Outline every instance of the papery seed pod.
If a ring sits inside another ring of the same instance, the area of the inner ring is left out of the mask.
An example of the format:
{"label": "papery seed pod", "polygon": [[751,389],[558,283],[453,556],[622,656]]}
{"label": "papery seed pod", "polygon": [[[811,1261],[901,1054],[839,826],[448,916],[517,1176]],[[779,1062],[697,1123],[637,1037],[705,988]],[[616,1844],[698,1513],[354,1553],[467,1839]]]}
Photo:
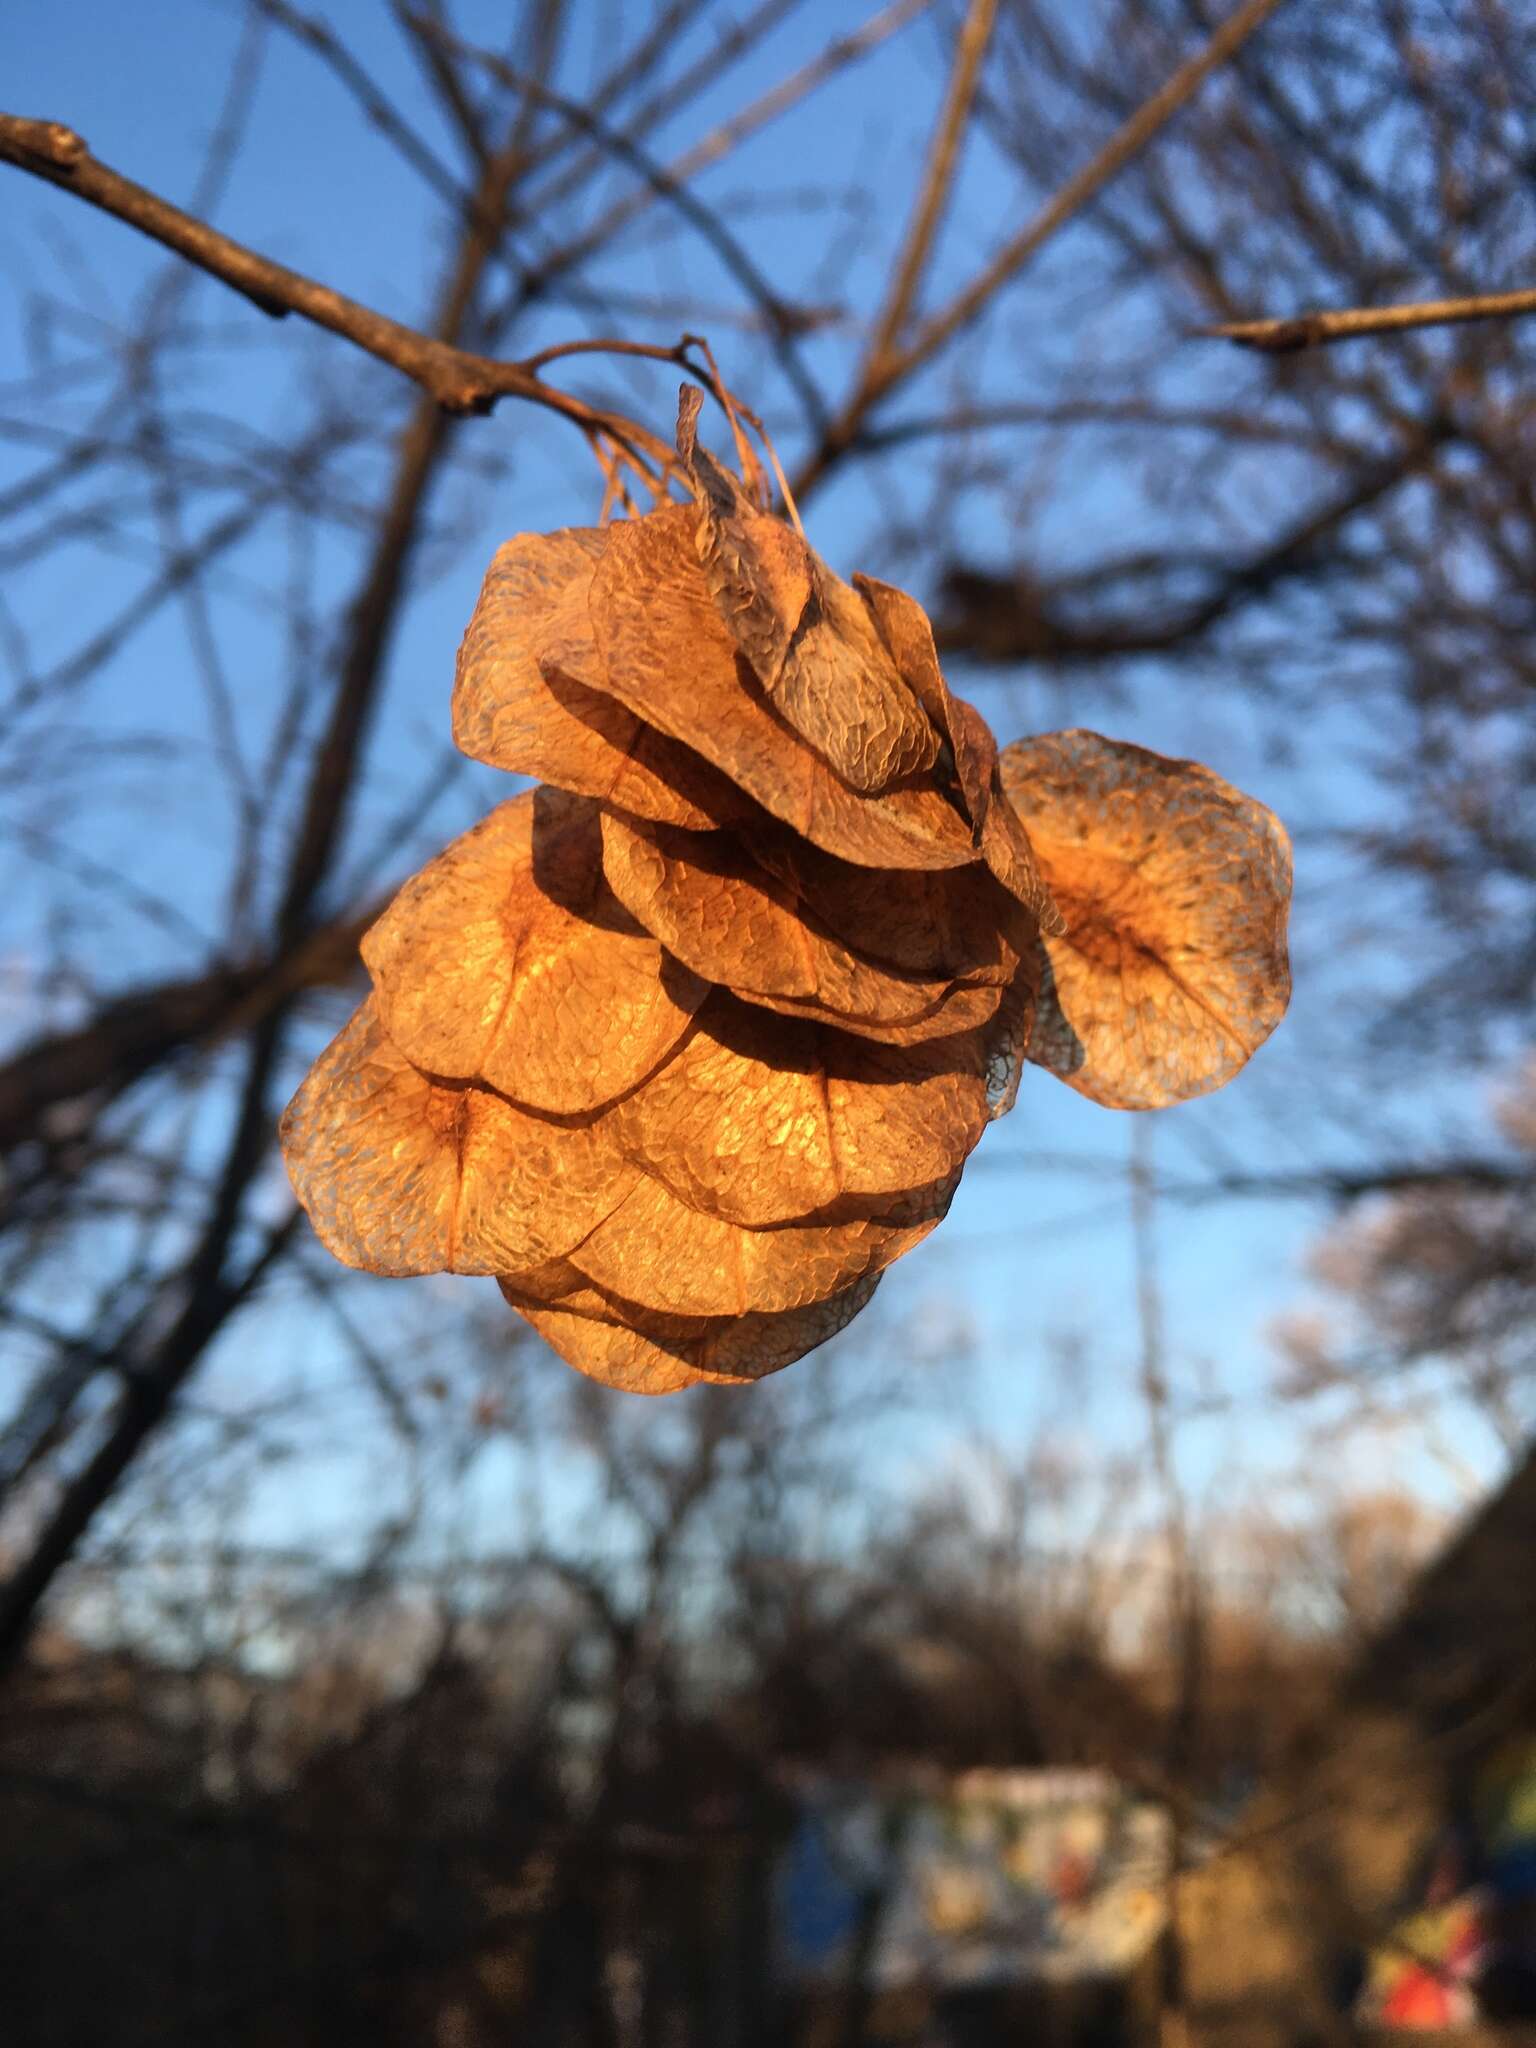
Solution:
{"label": "papery seed pod", "polygon": [[523,534],[498,549],[460,649],[453,700],[453,738],[463,752],[494,767],[542,778],[564,789],[613,802],[634,815],[702,830],[743,818],[756,808],[743,792],[689,748],[666,736],[590,680],[599,672],[588,606],[593,569],[611,529],[568,529],[557,534]]}
{"label": "papery seed pod", "polygon": [[805,1308],[770,1314],[751,1312],[738,1317],[680,1317],[647,1312],[588,1283],[570,1267],[566,1281],[552,1290],[538,1286],[538,1276],[507,1276],[499,1282],[504,1297],[566,1361],[589,1376],[622,1390],[648,1394],[672,1392],[693,1384],[746,1385],[792,1363],[839,1332],[868,1304],[881,1276],[869,1274],[840,1293]]}
{"label": "papery seed pod", "polygon": [[921,608],[905,592],[865,577],[856,581],[906,679],[928,707],[931,717],[950,743],[950,758],[965,814],[972,820],[974,840],[985,863],[1008,891],[1037,917],[1046,933],[1062,930],[1062,920],[1015,808],[1003,801],[998,749],[988,726],[973,706],[951,694],[941,673],[930,624]]}
{"label": "papery seed pod", "polygon": [[937,980],[1010,982],[1034,949],[1038,921],[979,864],[946,870],[882,871],[839,860],[794,834],[769,827],[751,834],[751,850],[758,863],[787,883],[803,903],[807,916],[865,957],[894,970]]}
{"label": "papery seed pod", "polygon": [[1152,1108],[1221,1084],[1272,1030],[1287,1002],[1288,842],[1270,814],[1204,768],[1075,731],[998,748],[979,713],[947,689],[925,614],[903,591],[864,577],[851,588],[698,447],[686,405],[679,447],[698,499],[604,528],[520,536],[497,553],[461,650],[454,701],[455,737],[475,757],[553,784],[506,802],[406,884],[363,941],[376,992],[321,1057],[283,1118],[282,1141],[295,1187],[325,1242],[341,1260],[379,1273],[495,1273],[509,1304],[581,1371],[634,1392],[749,1381],[799,1358],[859,1312],[883,1270],[935,1227],[987,1122],[1011,1108],[1026,1057],[1104,1104]]}
{"label": "papery seed pod", "polygon": [[796,1222],[763,1229],[747,1228],[701,1212],[677,1199],[659,1182],[642,1173],[618,1207],[567,1255],[588,1280],[649,1310],[688,1316],[736,1316],[810,1307],[887,1266],[924,1238],[944,1214],[958,1181],[933,1193],[932,1214],[921,1223],[895,1224],[876,1218]]}
{"label": "papery seed pod", "polygon": [[851,1037],[829,1026],[788,1021],[756,1009],[719,990],[711,998],[674,1058],[614,1110],[610,1121],[617,1149],[693,1209],[755,1229],[813,1218],[829,1222],[865,1215],[896,1223],[924,1222],[943,1211],[958,1172],[989,1122],[983,1038],[979,1031],[902,1049]]}
{"label": "papery seed pod", "polygon": [[371,998],[323,1053],[284,1114],[279,1133],[292,1182],[319,1235],[337,1258],[370,1271],[400,1276],[445,1271],[482,1275],[517,1270],[569,1252],[627,1197],[639,1175],[598,1122],[555,1121],[518,1109],[491,1090],[436,1082],[411,1065],[388,1038]]}
{"label": "papery seed pod", "polygon": [[892,1046],[913,1046],[985,1028],[996,1013],[1004,992],[997,984],[955,984],[918,1015],[898,1022],[851,1015],[812,998],[797,999],[757,993],[748,999],[756,1006],[770,1009],[785,1017],[832,1026],[848,1034]]}
{"label": "papery seed pod", "polygon": [[[932,1012],[957,984],[957,976],[920,977],[867,958],[822,926],[797,890],[753,858],[737,835],[678,833],[665,828],[649,828],[610,812],[602,825],[604,871],[611,887],[629,912],[696,972],[751,1000],[787,999],[812,1004],[827,1017],[854,1016],[874,1026],[909,1023]],[[999,960],[995,975],[982,967],[976,978],[1007,981]]]}
{"label": "papery seed pod", "polygon": [[666,1059],[709,989],[628,913],[606,884],[602,866],[600,812],[592,800],[542,788],[501,806],[407,883],[361,942],[383,1026],[398,1049],[421,1069],[445,1080],[479,1080],[525,1107],[558,1115],[583,1115],[635,1086]]}
{"label": "papery seed pod", "polygon": [[976,858],[968,824],[937,788],[919,784],[872,796],[853,790],[800,735],[776,716],[714,606],[693,546],[695,513],[680,505],[615,526],[592,579],[590,607],[605,688],[638,715],[669,735],[686,741],[784,823],[829,852],[865,865],[920,868],[959,866]]}
{"label": "papery seed pod", "polygon": [[1161,1107],[1219,1087],[1242,1067],[1283,1016],[1291,990],[1285,937],[1292,876],[1289,840],[1274,815],[1202,766],[1077,729],[1015,743],[1001,757],[1009,797],[1025,822],[1066,923],[1066,933],[1046,940],[1047,970],[1029,1057],[1098,1102],[1127,1110]]}
{"label": "papery seed pod", "polygon": [[923,705],[935,730],[943,736],[965,814],[972,822],[973,838],[979,845],[993,797],[997,749],[991,734],[975,709],[952,695],[942,674],[930,624],[921,607],[902,590],[868,576],[857,575],[853,584],[868,606],[879,633],[903,677]]}
{"label": "papery seed pod", "polygon": [[875,795],[930,769],[939,755],[940,735],[902,678],[858,594],[836,578],[799,538],[777,518],[740,509],[725,512],[705,502],[697,521],[695,543],[708,589],[739,653],[746,659],[772,709],[855,791]]}

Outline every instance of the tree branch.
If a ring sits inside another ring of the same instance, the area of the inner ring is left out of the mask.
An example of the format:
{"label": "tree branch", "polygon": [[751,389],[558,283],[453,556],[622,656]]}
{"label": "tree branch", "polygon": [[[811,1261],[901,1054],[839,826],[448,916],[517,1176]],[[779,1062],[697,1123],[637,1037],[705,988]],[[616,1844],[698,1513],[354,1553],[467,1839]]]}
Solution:
{"label": "tree branch", "polygon": [[1536,1185],[1536,1169],[1524,1161],[1469,1155],[1438,1160],[1377,1167],[1323,1167],[1286,1171],[1220,1174],[1200,1182],[1164,1183],[1161,1190],[1169,1200],[1191,1203],[1237,1198],[1265,1200],[1294,1198],[1355,1202],[1370,1196],[1434,1190],[1487,1192],[1493,1194],[1528,1194]]}
{"label": "tree branch", "polygon": [[203,975],[141,987],[108,1001],[87,1024],[67,1033],[50,1033],[23,1047],[0,1067],[0,1154],[44,1132],[49,1110],[91,1095],[112,1099],[178,1052],[214,1043],[256,1025],[277,1005],[303,989],[342,984],[358,970],[357,945],[382,906],[375,904],[365,914],[317,928],[293,949],[252,966],[218,967]]}
{"label": "tree branch", "polygon": [[806,323],[802,311],[783,300],[744,244],[682,183],[627,136],[593,113],[589,107],[527,76],[490,52],[480,50],[419,17],[407,16],[409,24],[423,34],[435,34],[451,53],[479,65],[487,74],[532,104],[557,112],[572,127],[590,135],[603,150],[635,172],[657,198],[670,204],[696,231],[764,317],[769,342],[813,429],[820,426],[827,411],[817,386],[799,358],[794,342]]}
{"label": "tree branch", "polygon": [[0,114],[0,159],[70,193],[153,238],[241,294],[273,318],[294,313],[342,337],[408,376],[450,414],[487,414],[501,397],[514,396],[558,412],[589,432],[603,432],[665,470],[672,458],[668,445],[643,430],[548,385],[522,363],[485,357],[412,329],[238,243],[101,163],[77,133],[63,124]]}
{"label": "tree branch", "polygon": [[[271,1005],[249,1036],[245,1075],[205,1225],[183,1267],[169,1275],[116,1349],[125,1390],[95,1453],[61,1490],[25,1556],[0,1586],[0,1671],[15,1661],[49,1588],[224,1326],[257,1288],[297,1225],[297,1209],[267,1237],[260,1251],[240,1257],[246,1198],[267,1153],[273,1118],[269,1097],[294,996],[290,992]],[[274,933],[278,953],[301,949],[314,928],[313,906],[329,868],[351,797],[429,492],[450,439],[452,421],[426,395],[417,402],[398,442],[394,473],[369,565],[349,615],[349,634],[288,857]],[[487,165],[469,227],[442,295],[435,324],[440,344],[400,328],[410,343],[453,350],[451,338],[468,329],[522,151],[514,139]],[[53,145],[72,155],[76,137],[49,130]],[[199,224],[168,210],[200,234]]]}
{"label": "tree branch", "polygon": [[996,0],[972,0],[958,39],[950,81],[932,140],[919,196],[887,298],[873,328],[865,358],[870,370],[877,372],[900,337],[925,270],[952,185],[955,163],[968,123],[983,60],[993,32],[997,10]]}
{"label": "tree branch", "polygon": [[1316,310],[1292,317],[1217,324],[1195,330],[1199,336],[1228,340],[1255,351],[1274,354],[1298,352],[1322,344],[1377,335],[1498,318],[1517,318],[1536,312],[1536,288],[1509,292],[1400,305],[1395,307]]}
{"label": "tree branch", "polygon": [[819,476],[851,448],[868,413],[893,387],[929,361],[950,339],[979,315],[996,292],[1147,145],[1217,68],[1223,66],[1284,0],[1246,0],[1193,57],[1175,71],[1165,84],[1138,108],[1099,152],[1064,184],[1039,213],[962,289],[923,325],[905,347],[887,350],[881,363],[867,367],[848,402],[794,482],[795,495],[802,496]]}
{"label": "tree branch", "polygon": [[[1058,616],[1050,604],[1051,593],[1020,574],[999,575],[961,565],[951,566],[945,578],[946,607],[934,624],[941,652],[961,652],[990,665],[1029,659],[1094,661],[1169,650],[1196,641],[1241,608],[1262,599],[1291,578],[1317,570],[1319,545],[1422,471],[1455,430],[1444,416],[1430,420],[1404,449],[1360,472],[1334,498],[1312,509],[1247,560],[1225,570],[1205,595],[1158,615],[1078,622]],[[1129,564],[1112,560],[1079,579],[1079,588],[1124,580]]]}

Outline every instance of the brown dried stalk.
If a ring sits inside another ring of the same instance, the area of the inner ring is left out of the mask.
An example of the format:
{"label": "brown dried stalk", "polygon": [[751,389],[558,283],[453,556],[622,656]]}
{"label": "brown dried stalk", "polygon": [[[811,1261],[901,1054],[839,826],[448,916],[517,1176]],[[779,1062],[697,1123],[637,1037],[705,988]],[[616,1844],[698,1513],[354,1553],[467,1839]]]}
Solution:
{"label": "brown dried stalk", "polygon": [[1227,340],[1264,353],[1289,353],[1339,341],[1497,318],[1518,318],[1536,312],[1536,288],[1508,292],[1406,304],[1392,307],[1315,310],[1295,316],[1216,324],[1195,330],[1201,336]]}
{"label": "brown dried stalk", "polygon": [[590,340],[544,351],[520,362],[482,356],[406,326],[222,234],[97,160],[82,137],[67,125],[0,113],[0,158],[122,220],[240,293],[272,318],[295,314],[342,337],[412,379],[448,414],[487,414],[502,398],[513,397],[551,410],[579,427],[596,450],[606,441],[654,494],[663,495],[676,469],[676,457],[667,441],[626,417],[588,403],[550,384],[539,373],[544,366],[569,354],[595,352],[636,355],[675,363],[700,382],[728,412],[752,417],[721,385],[711,364],[696,360],[697,339],[688,335],[671,347],[616,340]]}

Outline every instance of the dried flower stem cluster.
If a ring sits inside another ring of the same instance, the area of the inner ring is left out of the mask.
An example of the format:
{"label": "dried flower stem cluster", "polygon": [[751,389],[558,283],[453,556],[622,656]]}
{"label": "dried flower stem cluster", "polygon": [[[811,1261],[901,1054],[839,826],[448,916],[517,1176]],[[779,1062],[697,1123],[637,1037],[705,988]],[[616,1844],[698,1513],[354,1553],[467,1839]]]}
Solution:
{"label": "dried flower stem cluster", "polygon": [[381,1274],[491,1273],[512,1305],[573,1365],[612,1384],[646,1392],[762,1377],[827,1339],[863,1307],[883,1270],[939,1222],[987,1122],[1011,1106],[1025,1057],[1110,1106],[1152,1108],[1221,1085],[1272,1030],[1287,1002],[1288,844],[1271,814],[1204,769],[1077,730],[997,749],[984,720],[945,685],[925,614],[904,592],[866,578],[849,587],[696,443],[690,396],[678,444],[696,498],[601,528],[517,536],[496,555],[459,655],[453,730],[468,755],[544,784],[504,804],[408,882],[362,943],[373,993],[315,1066],[284,1117],[283,1144],[295,1186],[324,1242],[343,1261]]}

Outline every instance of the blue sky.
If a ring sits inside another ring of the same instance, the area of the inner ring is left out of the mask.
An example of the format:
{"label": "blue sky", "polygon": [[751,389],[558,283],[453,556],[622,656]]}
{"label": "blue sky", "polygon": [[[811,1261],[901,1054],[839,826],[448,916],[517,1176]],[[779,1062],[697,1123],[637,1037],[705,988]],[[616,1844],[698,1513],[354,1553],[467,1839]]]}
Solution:
{"label": "blue sky", "polygon": [[[1013,1115],[989,1134],[946,1223],[883,1286],[880,1331],[969,1328],[968,1358],[933,1362],[940,1397],[920,1419],[878,1435],[887,1470],[914,1484],[943,1467],[966,1430],[1007,1445],[1045,1423],[1108,1450],[1136,1443],[1143,1425],[1131,1393],[1138,1337],[1125,1179],[1129,1124],[1031,1069]],[[1370,787],[1324,729],[1282,761],[1248,703],[1148,662],[1116,706],[1074,680],[1072,701],[1028,675],[969,684],[1005,741],[1036,725],[1085,722],[1172,753],[1196,755],[1274,805],[1299,832],[1295,1009],[1276,1041],[1219,1097],[1156,1118],[1158,1167],[1183,1180],[1221,1166],[1299,1168],[1347,1151],[1351,1131],[1334,1113],[1333,1048],[1360,1009],[1358,945],[1340,960],[1349,878],[1316,835],[1365,813]],[[906,207],[938,78],[935,31],[922,23],[700,180],[776,280],[865,307]],[[441,208],[307,55],[275,37],[264,55],[249,139],[215,213],[230,233],[406,321],[422,316]],[[470,537],[419,576],[396,649],[351,848],[377,875],[402,874],[505,792],[488,770],[469,771],[406,846],[379,841],[386,820],[446,745],[451,659],[492,545],[511,531],[593,519],[599,482],[567,430],[509,406],[458,431],[501,467],[491,480],[454,480],[437,503]],[[190,194],[242,30],[239,11],[211,0],[75,8],[12,0],[0,25],[10,106],[75,125],[104,160],[174,199]],[[1234,1470],[1282,1469],[1299,1451],[1297,1419],[1268,1402],[1268,1321],[1296,1301],[1314,1212],[1294,1203],[1162,1207],[1159,1238],[1173,1376],[1183,1387],[1216,1386],[1231,1406],[1185,1431],[1181,1452],[1196,1489],[1231,1489]],[[208,769],[214,737],[186,655],[186,619],[169,609],[141,632],[79,707],[93,734],[155,731],[166,750],[113,768],[87,818],[69,820],[72,848],[213,932],[229,890],[227,797]],[[120,226],[7,171],[0,220],[0,420],[35,406],[20,313],[39,294],[55,304],[54,360],[65,368],[122,321],[164,266],[158,252]],[[337,341],[264,318],[200,282],[191,302],[224,339],[171,401],[187,416],[218,412],[263,431],[305,405],[311,366],[398,413],[403,396]],[[971,391],[1026,395],[1031,370],[1071,349],[1108,357],[1125,339],[1100,332],[1089,307],[1074,334],[1058,329],[1072,287],[1072,235],[1041,266],[1041,283],[925,379],[908,403],[917,412]],[[39,667],[60,659],[139,586],[149,533],[119,531],[108,554],[76,550],[29,561],[7,591]],[[806,508],[810,537],[838,568],[896,574],[900,523],[919,529],[933,476],[925,455],[903,470],[856,468]],[[284,576],[282,531],[270,526],[232,555],[220,579],[238,727],[253,752],[275,704],[284,625],[260,593]],[[732,382],[752,351],[707,312],[729,296],[717,269],[655,211],[602,271],[605,286],[641,308],[622,323],[636,339],[672,340],[676,325],[642,311],[661,293],[696,300]],[[237,1326],[198,1392],[210,1404],[293,1382],[331,1392],[339,1415],[353,1412],[313,1318],[279,1307]],[[252,1527],[270,1537],[349,1527],[385,1453],[358,1441],[252,1483]],[[845,1],[803,9],[652,140],[665,159],[874,10]],[[1063,560],[1106,527],[1156,535],[1161,510],[1102,463],[1024,516]],[[930,296],[971,270],[1017,222],[1018,183],[997,154],[979,146],[967,160]],[[56,868],[12,847],[1,940],[10,1038],[28,1029],[28,968],[60,883]],[[89,916],[99,986],[114,987],[197,962],[196,942],[100,900]],[[326,11],[446,155],[452,146],[378,6]],[[1375,1122],[1415,1136],[1478,1104],[1465,1084],[1408,1102],[1375,1102]],[[576,95],[625,8],[578,7],[563,77]],[[1048,1363],[1053,1334],[1082,1332],[1092,1371],[1065,1393]],[[848,338],[836,325],[805,347],[835,397],[847,377]],[[990,529],[982,497],[968,501],[966,538],[984,559],[1007,560],[1009,536]],[[581,330],[579,311],[552,305],[518,335],[520,350]],[[798,432],[781,383],[765,379],[761,401],[792,467]],[[457,12],[467,37],[496,45],[511,10],[469,0]],[[356,548],[339,534],[314,564],[319,587],[347,588]],[[1179,372],[1196,388],[1235,375],[1228,361],[1195,349]],[[39,459],[36,446],[0,444],[0,491]],[[635,386],[664,428],[673,398],[666,374]],[[1258,472],[1233,482],[1258,504],[1286,482]],[[753,194],[805,188],[805,204],[762,211]],[[873,212],[849,210],[838,194],[854,182],[878,196]],[[351,472],[360,498],[379,485],[376,466]],[[495,1525],[495,1461],[480,1515]],[[592,372],[590,384],[623,390],[618,373]],[[1484,1470],[1488,1452],[1468,1434],[1463,1448]],[[752,1399],[789,1399],[770,1381]]]}

